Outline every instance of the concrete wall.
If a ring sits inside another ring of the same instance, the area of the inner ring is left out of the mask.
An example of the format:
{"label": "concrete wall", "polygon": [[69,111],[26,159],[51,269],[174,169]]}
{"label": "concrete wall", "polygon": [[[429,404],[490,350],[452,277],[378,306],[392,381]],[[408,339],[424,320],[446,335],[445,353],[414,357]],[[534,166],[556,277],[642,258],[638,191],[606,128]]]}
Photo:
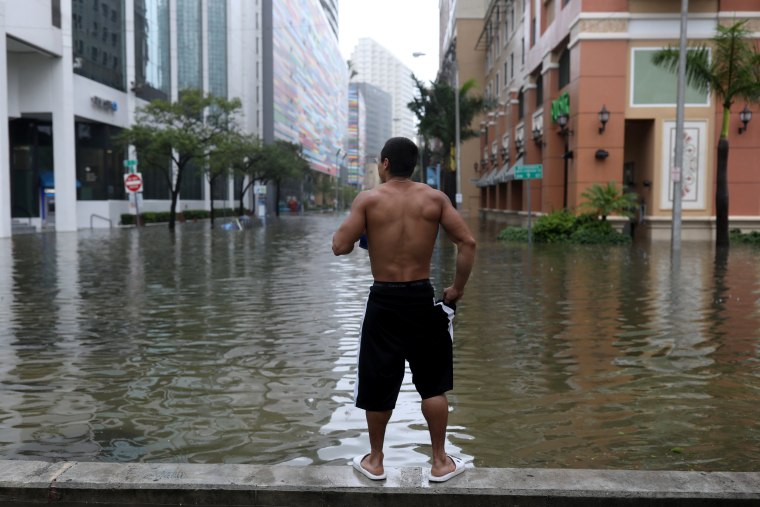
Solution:
{"label": "concrete wall", "polygon": [[90,504],[127,506],[219,505],[280,506],[372,506],[391,505],[395,507],[456,507],[477,505],[535,507],[556,506],[568,507],[583,506],[643,506],[700,507],[718,505],[757,505],[760,501],[760,473],[573,470],[541,469],[472,469],[444,484],[428,483],[428,468],[387,468],[388,480],[374,483],[347,466],[313,466],[305,467],[234,465],[136,464],[13,461],[0,461],[0,503],[19,507],[45,504],[72,506]]}

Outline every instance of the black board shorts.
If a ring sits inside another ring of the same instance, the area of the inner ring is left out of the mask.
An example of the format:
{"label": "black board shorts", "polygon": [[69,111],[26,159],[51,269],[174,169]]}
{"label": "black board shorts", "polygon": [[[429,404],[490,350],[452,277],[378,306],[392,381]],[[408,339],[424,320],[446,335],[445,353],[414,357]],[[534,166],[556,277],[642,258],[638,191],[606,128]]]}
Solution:
{"label": "black board shorts", "polygon": [[392,410],[395,406],[404,376],[405,360],[409,363],[412,374],[412,380],[419,394],[425,399],[445,393],[453,388],[453,320],[455,309],[434,300],[434,290],[428,279],[408,282],[375,282],[371,288],[361,329],[357,376],[354,392],[356,407],[370,411],[381,411]]}

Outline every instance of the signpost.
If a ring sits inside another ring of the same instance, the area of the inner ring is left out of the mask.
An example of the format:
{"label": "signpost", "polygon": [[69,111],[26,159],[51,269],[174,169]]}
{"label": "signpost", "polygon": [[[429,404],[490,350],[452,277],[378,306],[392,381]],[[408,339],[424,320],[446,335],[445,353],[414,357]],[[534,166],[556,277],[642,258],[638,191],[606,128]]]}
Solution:
{"label": "signpost", "polygon": [[[135,213],[136,211],[135,223],[139,226],[140,219],[139,208],[139,197],[138,193],[142,191],[143,182],[141,173],[135,172],[131,172],[124,175],[124,182],[126,191],[134,197],[135,201]],[[125,166],[128,161],[125,161]]]}
{"label": "signpost", "polygon": [[123,161],[123,166],[127,169],[129,173],[134,173],[136,172],[138,163],[137,160],[132,159],[128,159]]}
{"label": "signpost", "polygon": [[514,170],[515,180],[527,180],[528,208],[528,234],[529,244],[532,243],[532,221],[531,188],[530,181],[533,179],[542,179],[543,173],[543,169],[542,164],[532,164],[530,165],[515,165]]}

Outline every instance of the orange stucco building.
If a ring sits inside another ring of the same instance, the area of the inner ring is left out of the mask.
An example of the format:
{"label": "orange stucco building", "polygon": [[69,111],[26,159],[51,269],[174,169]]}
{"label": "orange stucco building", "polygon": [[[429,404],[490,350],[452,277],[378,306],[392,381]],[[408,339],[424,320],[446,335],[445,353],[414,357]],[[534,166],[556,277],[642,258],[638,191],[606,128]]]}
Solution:
{"label": "orange stucco building", "polygon": [[[583,202],[582,193],[593,184],[613,182],[638,196],[640,207],[634,231],[649,238],[669,238],[672,212],[671,160],[675,141],[676,75],[653,65],[651,58],[659,48],[678,45],[681,2],[656,0],[490,0],[475,47],[484,54],[484,72],[481,78],[489,109],[480,122],[481,129],[479,158],[473,166],[462,160],[463,182],[474,187],[481,217],[518,224],[526,219],[530,185],[532,212],[548,213],[561,208],[577,209]],[[707,239],[714,237],[716,154],[723,108],[714,96],[689,86],[686,94],[682,204],[683,213],[682,238]],[[730,228],[760,229],[760,123],[750,121],[740,134],[740,112],[746,105],[739,101],[732,106],[729,137],[730,147],[728,176]],[[748,19],[747,28],[760,40],[760,4],[755,0],[689,0],[688,44],[708,43],[715,34],[717,23],[729,25],[740,19]],[[515,166],[542,164],[542,179],[528,181],[515,179]],[[760,109],[750,104],[749,109],[760,119]],[[610,114],[605,124],[600,120],[602,111]],[[559,126],[564,112],[566,126]]]}

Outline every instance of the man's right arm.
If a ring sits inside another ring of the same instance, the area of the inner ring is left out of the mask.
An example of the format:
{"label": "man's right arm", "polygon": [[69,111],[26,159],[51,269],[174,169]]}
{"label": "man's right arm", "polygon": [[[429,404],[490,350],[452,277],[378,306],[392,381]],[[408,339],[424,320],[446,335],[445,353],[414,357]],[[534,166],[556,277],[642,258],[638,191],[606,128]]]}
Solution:
{"label": "man's right arm", "polygon": [[353,202],[348,216],[340,226],[333,237],[332,244],[332,249],[335,256],[343,255],[353,252],[354,244],[360,237],[364,232],[366,227],[365,211],[367,198],[369,194],[365,191],[358,194]]}
{"label": "man's right arm", "polygon": [[465,286],[469,278],[475,258],[476,243],[465,221],[446,196],[441,193],[443,202],[440,223],[443,227],[452,241],[457,247],[456,268],[454,281],[452,285],[444,290],[443,298],[445,303],[456,303],[463,295]]}

